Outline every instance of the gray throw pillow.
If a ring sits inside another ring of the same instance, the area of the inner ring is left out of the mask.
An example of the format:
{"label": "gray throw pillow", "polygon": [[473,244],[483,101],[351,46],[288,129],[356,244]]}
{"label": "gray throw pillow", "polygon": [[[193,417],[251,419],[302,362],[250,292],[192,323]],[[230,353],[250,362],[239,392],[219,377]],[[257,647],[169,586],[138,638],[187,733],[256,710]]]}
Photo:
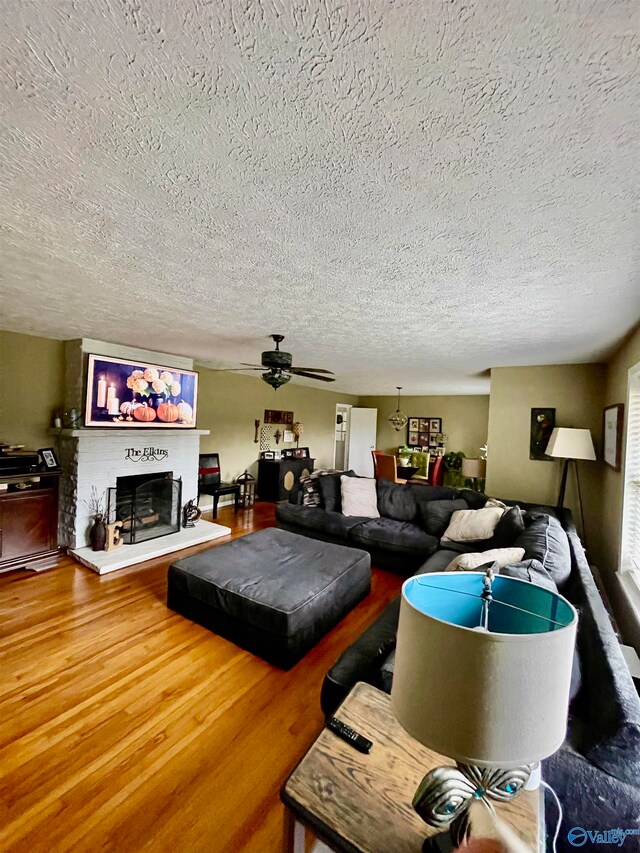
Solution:
{"label": "gray throw pillow", "polygon": [[325,474],[318,477],[319,488],[322,501],[325,510],[330,511],[341,512],[342,505],[341,498],[341,482],[340,478],[343,474],[347,476],[353,477],[357,476],[353,470],[348,471]]}
{"label": "gray throw pillow", "polygon": [[497,525],[494,531],[493,538],[493,546],[497,548],[508,548],[513,546],[518,538],[525,531],[524,515],[520,507],[516,505],[504,512]]}
{"label": "gray throw pillow", "polygon": [[465,510],[469,508],[465,500],[461,499],[453,500],[434,500],[426,502],[419,502],[419,508],[422,516],[424,529],[430,534],[439,538],[441,537],[447,528],[454,512],[458,510]]}
{"label": "gray throw pillow", "polygon": [[524,518],[526,527],[523,533],[519,536],[514,544],[525,549],[525,554],[527,558],[539,560],[560,589],[569,578],[571,571],[571,555],[567,536],[560,523],[556,518],[545,513],[533,512],[526,512]]}

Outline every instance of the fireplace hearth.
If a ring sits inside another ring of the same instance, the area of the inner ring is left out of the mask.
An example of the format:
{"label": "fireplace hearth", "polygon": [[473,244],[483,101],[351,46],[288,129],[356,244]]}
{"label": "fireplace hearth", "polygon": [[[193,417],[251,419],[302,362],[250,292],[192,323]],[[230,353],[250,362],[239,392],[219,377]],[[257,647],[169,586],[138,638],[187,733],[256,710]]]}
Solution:
{"label": "fireplace hearth", "polygon": [[182,501],[182,479],[174,479],[172,472],[164,472],[117,477],[115,488],[109,488],[109,523],[118,521],[122,523],[121,535],[125,544],[134,544],[178,532],[180,528],[180,517]]}

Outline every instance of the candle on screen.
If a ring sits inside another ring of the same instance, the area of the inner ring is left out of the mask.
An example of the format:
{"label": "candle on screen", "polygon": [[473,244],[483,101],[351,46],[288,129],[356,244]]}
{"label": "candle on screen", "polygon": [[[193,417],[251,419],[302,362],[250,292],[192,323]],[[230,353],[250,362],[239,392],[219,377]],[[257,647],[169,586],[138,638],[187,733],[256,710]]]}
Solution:
{"label": "candle on screen", "polygon": [[119,398],[112,396],[108,402],[108,415],[119,415]]}
{"label": "candle on screen", "polygon": [[106,399],[108,409],[110,410],[111,402],[115,397],[116,390],[114,384],[110,384],[107,390],[107,401]]}
{"label": "candle on screen", "polygon": [[98,381],[97,386],[97,408],[104,408],[106,404],[106,394],[107,384],[105,378],[101,377]]}

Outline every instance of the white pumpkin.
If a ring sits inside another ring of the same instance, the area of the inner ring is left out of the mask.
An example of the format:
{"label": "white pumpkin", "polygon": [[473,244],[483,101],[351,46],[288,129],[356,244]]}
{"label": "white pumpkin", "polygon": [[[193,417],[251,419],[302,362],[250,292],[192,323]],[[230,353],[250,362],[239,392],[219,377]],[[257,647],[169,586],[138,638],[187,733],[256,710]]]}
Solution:
{"label": "white pumpkin", "polygon": [[123,402],[120,406],[120,412],[124,415],[131,415],[133,411],[141,405],[141,403],[134,401],[130,402]]}
{"label": "white pumpkin", "polygon": [[193,409],[187,402],[181,401],[178,405],[178,415],[180,420],[186,423],[191,423],[193,419]]}

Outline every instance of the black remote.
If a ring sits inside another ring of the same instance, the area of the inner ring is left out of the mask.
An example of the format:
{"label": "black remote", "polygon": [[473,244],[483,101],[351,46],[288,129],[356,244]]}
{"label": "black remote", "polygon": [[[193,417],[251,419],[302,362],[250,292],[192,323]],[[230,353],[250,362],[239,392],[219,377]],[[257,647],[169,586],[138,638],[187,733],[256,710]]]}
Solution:
{"label": "black remote", "polygon": [[372,747],[373,741],[369,740],[348,726],[336,717],[331,717],[326,721],[326,726],[344,740],[349,743],[362,753],[369,753]]}

